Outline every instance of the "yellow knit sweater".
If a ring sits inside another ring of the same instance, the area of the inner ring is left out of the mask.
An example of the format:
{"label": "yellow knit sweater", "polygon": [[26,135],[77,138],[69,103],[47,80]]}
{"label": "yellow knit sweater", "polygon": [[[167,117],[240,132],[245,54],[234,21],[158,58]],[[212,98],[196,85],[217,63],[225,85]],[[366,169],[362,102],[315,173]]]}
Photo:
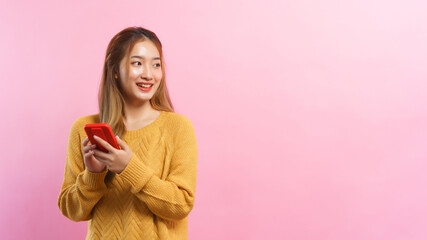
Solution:
{"label": "yellow knit sweater", "polygon": [[80,117],[72,124],[69,136],[67,148],[64,178],[58,199],[58,206],[63,215],[74,221],[88,221],[88,230],[86,239],[104,239],[175,240],[188,239],[188,215],[194,206],[197,168],[197,146],[194,128],[189,118],[179,113],[162,111],[159,117],[153,122],[142,128],[126,132],[122,139],[131,149],[133,153],[132,157],[126,168],[118,175],[106,169],[103,173],[93,173],[86,169],[83,160],[82,142],[87,136],[84,130],[85,123],[99,123],[99,114]]}

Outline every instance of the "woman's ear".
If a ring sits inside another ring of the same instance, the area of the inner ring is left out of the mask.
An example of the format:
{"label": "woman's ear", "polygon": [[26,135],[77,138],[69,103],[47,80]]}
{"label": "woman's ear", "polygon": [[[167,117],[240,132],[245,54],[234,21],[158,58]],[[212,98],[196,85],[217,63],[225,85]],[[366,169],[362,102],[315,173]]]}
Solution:
{"label": "woman's ear", "polygon": [[114,75],[115,80],[116,79],[118,78],[118,77],[116,73]]}

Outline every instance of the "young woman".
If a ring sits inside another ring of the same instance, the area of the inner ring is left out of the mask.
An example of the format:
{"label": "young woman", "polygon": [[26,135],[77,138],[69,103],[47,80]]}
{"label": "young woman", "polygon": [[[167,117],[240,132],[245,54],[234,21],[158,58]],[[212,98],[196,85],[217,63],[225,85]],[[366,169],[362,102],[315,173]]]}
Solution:
{"label": "young woman", "polygon": [[[99,96],[99,113],[78,118],[72,125],[69,135],[63,184],[58,199],[58,205],[62,214],[73,221],[88,221],[88,230],[86,239],[105,239],[176,240],[188,238],[188,216],[194,205],[197,167],[197,146],[194,128],[189,118],[181,114],[175,113],[166,86],[164,65],[161,42],[153,32],[140,27],[131,27],[123,30],[113,37],[107,48]],[[84,128],[85,123],[109,123],[121,149],[119,150],[99,138],[94,138],[109,151],[105,153],[96,149],[93,143],[89,144]]]}

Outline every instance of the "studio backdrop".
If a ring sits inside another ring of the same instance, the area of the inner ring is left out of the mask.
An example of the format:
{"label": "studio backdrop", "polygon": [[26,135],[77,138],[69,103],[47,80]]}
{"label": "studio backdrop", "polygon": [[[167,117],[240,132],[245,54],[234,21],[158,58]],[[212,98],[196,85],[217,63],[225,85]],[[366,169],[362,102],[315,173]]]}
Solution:
{"label": "studio backdrop", "polygon": [[0,4],[0,123],[2,136],[0,140],[0,239],[85,239],[87,222],[73,222],[60,213],[57,201],[63,178],[68,135],[73,121],[82,116],[98,113],[97,95],[108,41],[122,29],[131,26],[142,26],[155,32],[162,41],[166,67],[166,80],[176,112],[186,116],[193,122],[198,144],[198,162],[195,204],[189,216],[189,240],[252,239],[379,240],[427,239],[427,160],[427,13],[427,2],[420,0],[328,0],[200,1],[194,0],[172,1],[43,1],[3,0]]}

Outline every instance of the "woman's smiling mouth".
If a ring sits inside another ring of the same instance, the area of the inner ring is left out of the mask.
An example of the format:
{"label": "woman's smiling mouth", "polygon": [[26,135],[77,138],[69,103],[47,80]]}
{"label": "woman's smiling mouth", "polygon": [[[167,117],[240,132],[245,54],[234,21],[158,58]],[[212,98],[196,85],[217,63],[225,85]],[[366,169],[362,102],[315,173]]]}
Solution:
{"label": "woman's smiling mouth", "polygon": [[147,92],[151,90],[153,85],[153,84],[137,83],[136,84],[140,90]]}

